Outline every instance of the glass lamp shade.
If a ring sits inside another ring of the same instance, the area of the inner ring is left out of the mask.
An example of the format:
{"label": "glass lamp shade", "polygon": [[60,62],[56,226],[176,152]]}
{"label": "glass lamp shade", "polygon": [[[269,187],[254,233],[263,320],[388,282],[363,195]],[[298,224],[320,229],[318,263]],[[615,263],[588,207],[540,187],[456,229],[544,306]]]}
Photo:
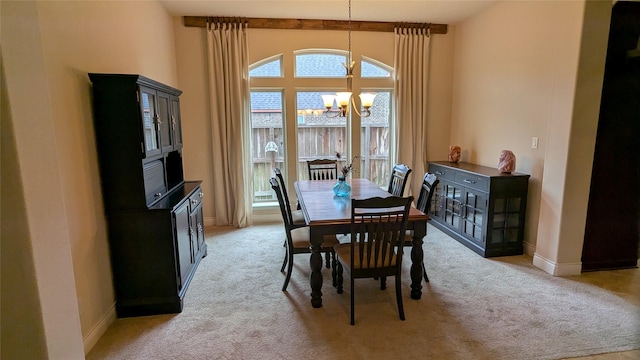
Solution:
{"label": "glass lamp shade", "polygon": [[334,101],[336,96],[334,95],[321,95],[324,105],[327,109],[329,109],[333,107]]}
{"label": "glass lamp shade", "polygon": [[336,93],[336,99],[338,106],[342,108],[348,106],[352,93],[350,92],[340,92]]}
{"label": "glass lamp shade", "polygon": [[362,107],[367,108],[367,109],[372,106],[374,99],[376,95],[375,93],[361,93],[360,96]]}

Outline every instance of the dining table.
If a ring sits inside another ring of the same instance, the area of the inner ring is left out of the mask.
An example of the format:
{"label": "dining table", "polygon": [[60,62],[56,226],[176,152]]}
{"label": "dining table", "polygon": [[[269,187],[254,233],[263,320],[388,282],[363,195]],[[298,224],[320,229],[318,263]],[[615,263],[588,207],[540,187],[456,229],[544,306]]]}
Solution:
{"label": "dining table", "polygon": [[[349,234],[351,223],[351,199],[362,199],[374,197],[388,197],[392,195],[368,179],[360,178],[355,178],[348,181],[351,186],[350,195],[345,197],[334,195],[333,188],[336,183],[336,180],[300,180],[293,183],[300,207],[304,215],[305,221],[310,230],[311,251],[310,260],[311,274],[310,278],[311,292],[311,303],[314,308],[322,307],[322,290],[323,277],[321,272],[323,263],[321,252],[321,244],[325,235],[340,234]],[[412,206],[407,221],[407,230],[413,230],[410,273],[411,279],[411,299],[421,299],[422,292],[423,258],[423,238],[426,234],[429,216]]]}

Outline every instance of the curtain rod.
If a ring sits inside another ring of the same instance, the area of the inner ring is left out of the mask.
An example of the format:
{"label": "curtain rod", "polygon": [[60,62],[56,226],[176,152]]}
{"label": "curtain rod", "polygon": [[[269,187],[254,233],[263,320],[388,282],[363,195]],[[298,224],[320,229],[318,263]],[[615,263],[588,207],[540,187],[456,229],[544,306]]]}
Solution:
{"label": "curtain rod", "polygon": [[[273,29],[323,30],[349,30],[349,21],[337,20],[292,19],[278,18],[242,18],[246,19],[248,28]],[[447,34],[448,24],[416,23],[393,22],[356,21],[351,21],[351,31],[394,32],[395,25],[410,27],[422,28],[429,27],[431,34]],[[185,27],[206,27],[207,18],[214,19],[217,17],[196,16],[184,16],[183,19]],[[219,17],[217,18],[224,19],[233,17]]]}

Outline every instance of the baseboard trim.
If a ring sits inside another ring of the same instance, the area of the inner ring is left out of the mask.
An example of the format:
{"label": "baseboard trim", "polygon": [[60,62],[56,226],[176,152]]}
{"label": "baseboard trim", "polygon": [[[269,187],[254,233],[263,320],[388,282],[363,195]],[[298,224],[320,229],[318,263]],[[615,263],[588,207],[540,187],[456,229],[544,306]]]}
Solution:
{"label": "baseboard trim", "polygon": [[268,224],[282,222],[282,216],[280,210],[278,206],[264,206],[260,207],[253,207],[253,224]]}
{"label": "baseboard trim", "polygon": [[[275,223],[282,222],[282,216],[278,207],[275,208],[264,208],[258,209],[254,208],[252,216],[252,220],[253,224],[270,224]],[[215,217],[204,217],[204,223],[205,227],[211,227],[215,226]]]}
{"label": "baseboard trim", "polygon": [[115,301],[109,310],[108,310],[100,320],[87,335],[87,336],[83,338],[83,343],[85,356],[89,353],[98,341],[107,330],[111,324],[115,321],[116,317],[116,312]]}
{"label": "baseboard trim", "polygon": [[533,265],[554,276],[561,276],[581,275],[582,265],[581,263],[574,263],[560,264],[552,261],[541,256],[537,254],[534,254],[533,259]]}
{"label": "baseboard trim", "polygon": [[523,248],[524,254],[531,256],[534,256],[535,254],[536,247],[535,244],[532,244],[528,242],[523,242]]}

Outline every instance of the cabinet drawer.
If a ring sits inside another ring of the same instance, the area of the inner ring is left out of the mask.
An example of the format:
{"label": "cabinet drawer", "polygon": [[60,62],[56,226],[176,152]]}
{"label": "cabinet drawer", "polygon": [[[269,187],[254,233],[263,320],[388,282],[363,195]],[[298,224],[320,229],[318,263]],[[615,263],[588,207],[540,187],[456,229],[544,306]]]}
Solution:
{"label": "cabinet drawer", "polygon": [[489,178],[473,174],[460,171],[457,171],[455,175],[455,182],[468,187],[487,192],[489,188]]}
{"label": "cabinet drawer", "polygon": [[200,204],[204,195],[200,186],[195,191],[189,198],[189,200],[191,212],[195,211]]}
{"label": "cabinet drawer", "polygon": [[437,165],[431,164],[429,164],[429,172],[434,173],[438,178],[439,179],[443,179],[454,180],[456,171],[448,168]]}

